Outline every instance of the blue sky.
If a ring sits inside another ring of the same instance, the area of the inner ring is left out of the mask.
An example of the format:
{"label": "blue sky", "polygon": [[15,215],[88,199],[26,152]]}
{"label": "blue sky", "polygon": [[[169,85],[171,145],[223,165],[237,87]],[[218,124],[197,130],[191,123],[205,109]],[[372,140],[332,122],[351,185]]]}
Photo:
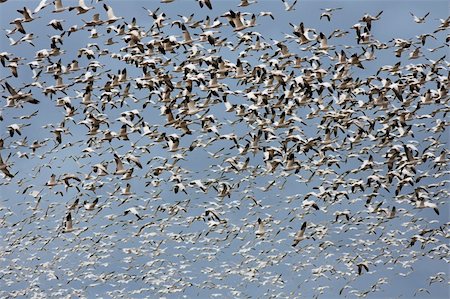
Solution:
{"label": "blue sky", "polygon": [[[40,102],[38,106],[26,105],[21,109],[2,108],[2,136],[7,146],[1,153],[3,160],[11,153],[9,161],[16,178],[2,181],[0,208],[2,234],[0,264],[4,278],[0,280],[0,295],[28,290],[26,294],[67,295],[116,297],[122,292],[132,298],[164,296],[171,298],[188,297],[285,297],[313,297],[326,287],[319,298],[337,298],[341,288],[348,285],[343,294],[350,297],[368,290],[379,280],[387,280],[376,292],[368,292],[368,298],[410,298],[422,287],[431,293],[418,292],[417,297],[448,298],[448,251],[445,247],[429,252],[438,245],[449,243],[437,235],[436,242],[421,249],[419,244],[407,249],[408,240],[422,229],[446,227],[449,219],[446,198],[437,198],[441,212],[439,216],[431,210],[417,210],[408,202],[395,197],[395,185],[386,190],[381,189],[374,202],[383,202],[383,207],[396,206],[402,216],[385,222],[378,214],[369,214],[364,206],[368,191],[351,193],[337,203],[318,202],[322,210],[313,212],[302,208],[303,197],[334,176],[309,172],[307,156],[301,156],[303,166],[298,175],[288,175],[284,172],[266,173],[261,151],[250,155],[249,172],[223,172],[224,160],[237,154],[232,141],[217,140],[207,147],[188,151],[184,160],[178,160],[159,143],[137,133],[130,135],[130,141],[115,140],[101,143],[90,156],[82,152],[87,146],[87,128],[79,123],[85,118],[76,93],[82,91],[83,83],[67,88],[66,92],[77,109],[72,119],[64,118],[64,108],[55,106],[57,99],[66,96],[60,92],[51,98],[35,87],[28,88]],[[264,1],[242,8],[237,8],[238,1],[213,1],[213,10],[201,9],[195,1],[178,1],[164,5],[156,1],[106,1],[128,24],[135,16],[139,25],[147,29],[154,23],[142,7],[167,13],[167,24],[183,15],[194,13],[194,20],[213,19],[231,9],[254,14],[270,10],[276,18],[258,17],[254,28],[274,49],[273,40],[284,40],[286,34],[292,34],[291,24],[304,24],[328,35],[336,28],[351,32],[343,38],[331,38],[329,43],[352,53],[363,53],[356,43],[352,27],[366,13],[375,15],[382,10],[381,20],[373,22],[372,35],[382,43],[391,44],[394,38],[412,39],[421,34],[432,32],[448,14],[448,1],[299,1],[294,11],[286,12],[281,1]],[[6,79],[12,86],[18,87],[31,82],[33,74],[27,64],[39,49],[50,48],[49,36],[61,33],[46,25],[52,19],[62,19],[64,29],[90,19],[97,11],[103,19],[105,14],[102,4],[88,2],[95,10],[79,16],[72,12],[51,15],[52,5],[41,11],[38,19],[24,25],[26,31],[35,33],[34,47],[25,43],[12,47],[4,34],[0,39],[2,50],[24,58],[19,67],[19,77]],[[132,180],[124,181],[114,174],[90,180],[98,189],[94,191],[57,186],[52,189],[45,186],[52,173],[61,176],[68,173],[94,176],[91,166],[107,161],[110,172],[115,168],[112,147],[121,157],[131,151],[141,159],[145,169],[135,168]],[[122,124],[117,119],[124,110],[140,109],[144,121],[159,132],[180,134],[179,130],[166,126],[157,96],[152,97],[153,102],[143,110],[142,105],[149,93],[133,87],[132,92],[139,101],[127,100],[128,106],[102,111],[110,122],[109,130],[118,132]],[[89,39],[89,32],[83,30],[64,36],[63,55],[50,60],[66,65],[76,58],[83,67],[90,63],[86,58],[77,58],[77,50],[93,42],[115,54],[124,44],[120,36],[111,35],[118,44],[105,47],[106,26],[99,26],[99,39]],[[150,175],[154,169],[169,164],[178,165],[184,185],[194,180],[212,181],[217,188],[223,181],[234,187],[230,197],[221,198],[211,186],[205,194],[198,188],[187,188],[187,193],[173,193],[174,183],[168,171],[157,177]],[[242,137],[241,146],[258,131],[256,126],[239,120],[236,115],[225,112],[221,102],[209,108],[208,114],[215,116],[220,134],[234,133]],[[408,60],[408,50],[398,59],[391,48],[376,52],[377,60],[364,63],[365,69],[352,68],[354,78],[368,78],[384,65],[428,63],[426,59]],[[57,233],[69,205],[76,199],[91,201],[99,196],[99,208],[93,212],[80,209],[72,213],[76,227],[88,227],[81,235]],[[13,28],[9,21],[21,15],[15,11],[27,4],[32,10],[39,1],[9,1],[0,5],[0,27],[4,30]],[[114,74],[126,67],[130,78],[143,76],[141,70],[105,55],[95,57],[104,67],[98,71]],[[320,238],[307,240],[296,249],[291,247],[293,237],[304,221],[328,232]],[[425,128],[436,125],[438,118],[415,120],[414,137],[408,136],[398,142],[415,144],[422,151],[427,144],[424,140],[431,135],[417,124],[423,123]],[[308,125],[303,127],[305,139],[323,135],[319,119],[305,120],[311,109],[305,107],[296,112]],[[202,131],[198,120],[193,117],[192,136],[183,136],[179,146],[188,148],[195,140],[205,142],[216,136]],[[340,168],[331,165],[328,169],[341,173],[361,166],[360,160],[329,150],[326,154],[340,159]],[[206,209],[215,209],[227,223],[211,230],[202,218]],[[171,59],[166,71],[179,79],[172,64],[178,65],[186,58],[181,47],[175,54],[158,55],[165,60]],[[56,150],[51,125],[57,126],[64,120],[72,135],[63,135],[63,142]],[[352,223],[334,222],[334,213],[347,209],[355,216]],[[240,53],[223,46],[216,55],[235,63]],[[7,137],[7,126],[14,123],[30,124],[22,130],[22,136]],[[33,154],[29,148],[16,145],[25,135],[29,145],[35,140],[47,143]],[[267,238],[255,238],[255,223],[259,217],[266,221]],[[370,272],[359,276],[352,259],[371,261]],[[444,43],[445,35],[440,31],[435,39],[429,38],[424,48],[436,48]],[[313,56],[294,42],[285,41],[289,50],[303,57]],[[319,18],[322,8],[343,7],[334,13],[331,22]],[[228,27],[221,27],[218,35],[234,43],[237,35]],[[100,89],[109,78],[104,73],[95,83],[94,99],[99,101]],[[422,50],[428,59],[436,60],[447,53],[444,48],[433,52]],[[439,272],[446,272],[444,282],[429,285],[429,277]],[[248,105],[248,100],[239,93],[228,97],[231,103]],[[113,190],[124,187],[129,181],[134,195],[127,197]],[[386,174],[382,152],[373,153],[381,173]],[[241,59],[253,66],[262,63],[257,53]],[[123,211],[136,206],[144,218],[140,221]],[[424,24],[415,24],[409,12],[419,16],[431,12]],[[44,86],[54,85],[54,77],[44,71],[41,76]],[[163,34],[181,36],[181,29],[167,25]],[[363,171],[346,178],[365,181],[371,171]],[[33,190],[42,191],[39,207],[33,211],[36,201],[29,193]],[[448,140],[448,132],[433,134],[444,146]],[[233,90],[244,90],[234,81],[227,78],[224,82]],[[429,185],[449,177],[445,174],[442,178],[423,179],[422,185]],[[320,267],[334,269],[319,277],[312,275]],[[83,72],[64,75],[64,83],[68,83]],[[436,172],[431,163],[424,163],[419,170]],[[8,68],[0,68],[0,80],[10,75]],[[325,57],[320,60],[326,68],[332,65],[331,59]],[[178,206],[186,209],[172,215],[169,209]],[[381,112],[365,111],[369,117],[377,117]],[[37,110],[37,115],[29,119],[19,119]],[[400,195],[414,192],[413,188],[405,187]],[[191,35],[202,33],[200,29],[189,28]],[[17,156],[18,151],[28,153],[29,159]],[[421,111],[429,114],[436,106],[432,105]],[[275,185],[265,192],[261,190],[273,181]],[[389,244],[386,237],[397,240],[398,244]],[[428,82],[426,88],[436,88],[435,82]],[[322,250],[325,241],[335,244]],[[222,156],[214,158],[210,153],[219,152]],[[11,36],[15,41],[22,34],[16,33]],[[372,145],[367,140],[359,148]],[[199,97],[204,98],[206,94],[197,90]],[[76,2],[64,1],[64,5],[69,6]],[[356,133],[348,130],[342,136]]]}

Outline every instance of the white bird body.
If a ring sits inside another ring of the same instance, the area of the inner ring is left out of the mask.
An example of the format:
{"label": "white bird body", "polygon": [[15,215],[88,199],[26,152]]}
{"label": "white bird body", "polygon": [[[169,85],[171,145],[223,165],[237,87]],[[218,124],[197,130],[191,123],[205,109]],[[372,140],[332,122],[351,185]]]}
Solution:
{"label": "white bird body", "polygon": [[295,4],[296,6],[297,0],[295,0],[291,3],[293,4],[289,4],[286,0],[281,0],[283,3],[286,11],[291,11],[295,10],[295,6],[294,8]]}
{"label": "white bird body", "polygon": [[436,204],[424,199],[421,199],[416,201],[416,208],[423,209],[432,208],[435,212],[438,216],[439,214],[439,210],[437,204]]}
{"label": "white bird body", "polygon": [[263,221],[259,218],[258,219],[256,235],[258,237],[263,237],[265,233],[265,230]]}
{"label": "white bird body", "polygon": [[73,226],[73,224],[71,212],[69,212],[66,216],[65,218],[63,230],[63,233],[67,233],[72,232],[75,230]]}
{"label": "white bird body", "polygon": [[97,197],[93,202],[89,202],[85,201],[83,205],[86,210],[90,211],[94,210],[99,200]]}
{"label": "white bird body", "polygon": [[126,214],[130,213],[137,217],[139,219],[137,220],[142,220],[142,218],[139,214],[138,210],[134,207],[131,207],[126,210],[125,209],[124,215],[128,215]]}
{"label": "white bird body", "polygon": [[307,223],[305,221],[302,225],[301,229],[296,233],[294,237],[294,241],[292,245],[293,247],[297,246],[300,242],[308,238],[308,237],[305,236],[305,232]]}

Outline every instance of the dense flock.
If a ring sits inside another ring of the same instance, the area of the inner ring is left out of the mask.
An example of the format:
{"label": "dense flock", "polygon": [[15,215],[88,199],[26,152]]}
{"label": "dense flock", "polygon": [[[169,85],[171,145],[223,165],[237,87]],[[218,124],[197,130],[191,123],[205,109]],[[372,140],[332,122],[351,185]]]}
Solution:
{"label": "dense flock", "polygon": [[385,9],[351,16],[352,26],[342,27],[335,20],[352,6],[308,10],[315,23],[289,21],[312,3],[305,1],[270,1],[273,11],[263,11],[269,2],[196,0],[130,1],[126,4],[116,1],[2,1],[0,8],[3,35],[0,41],[0,84],[2,92],[0,123],[0,192],[0,297],[73,298],[111,297],[116,298],[168,297],[233,298],[326,298],[355,297],[382,298],[448,295],[449,231],[448,136],[449,88],[448,51],[450,19],[407,11],[408,25],[419,34],[382,40],[379,31],[396,31],[384,24]]}

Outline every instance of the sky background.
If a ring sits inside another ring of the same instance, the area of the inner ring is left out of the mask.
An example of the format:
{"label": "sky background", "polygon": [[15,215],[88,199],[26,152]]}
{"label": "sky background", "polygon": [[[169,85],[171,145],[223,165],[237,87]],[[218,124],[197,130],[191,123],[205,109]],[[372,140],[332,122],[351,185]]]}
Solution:
{"label": "sky background", "polygon": [[[177,161],[163,146],[137,134],[130,135],[130,142],[116,141],[102,143],[92,155],[85,155],[87,127],[76,124],[84,119],[83,110],[76,96],[84,86],[79,84],[66,89],[78,113],[65,123],[72,135],[63,135],[63,143],[56,150],[51,125],[56,126],[64,120],[65,109],[54,106],[57,99],[66,96],[60,93],[50,98],[34,87],[28,88],[41,103],[17,109],[2,108],[1,136],[8,146],[1,153],[3,160],[11,153],[8,163],[16,177],[10,181],[4,179],[0,188],[1,243],[0,268],[0,294],[45,294],[60,297],[67,295],[116,297],[123,292],[127,297],[166,296],[170,298],[193,297],[312,297],[325,288],[320,298],[337,298],[342,287],[349,285],[343,294],[353,298],[351,291],[365,292],[381,279],[387,280],[368,298],[410,298],[417,292],[417,297],[448,298],[448,251],[444,248],[439,254],[443,259],[429,258],[426,251],[447,241],[437,236],[436,243],[421,250],[419,245],[405,249],[408,240],[421,229],[445,226],[449,219],[446,199],[439,199],[440,216],[429,210],[415,210],[409,202],[395,203],[393,186],[389,191],[381,190],[375,202],[383,201],[383,207],[397,206],[402,216],[387,222],[366,212],[364,192],[356,192],[337,204],[321,203],[321,210],[313,212],[302,208],[302,198],[330,177],[313,174],[305,167],[296,175],[286,176],[280,171],[267,175],[261,152],[250,154],[250,171],[222,173],[223,160],[236,154],[232,141],[221,140],[206,147],[187,152],[185,159]],[[154,23],[142,7],[166,13],[168,22],[195,12],[194,20],[213,19],[231,9],[254,13],[271,10],[275,19],[258,16],[255,29],[269,45],[292,32],[291,24],[303,24],[327,35],[337,28],[351,32],[347,36],[328,40],[339,49],[347,45],[356,46],[355,35],[351,28],[366,13],[375,15],[382,10],[381,20],[373,22],[371,33],[382,43],[389,43],[394,38],[411,39],[421,34],[433,32],[448,15],[448,1],[298,1],[294,11],[286,12],[281,1],[260,1],[255,5],[238,9],[238,1],[213,1],[213,10],[201,9],[195,1],[178,0],[173,3],[162,4],[157,1],[102,1],[112,6],[116,15],[128,22],[134,17],[142,28],[149,28]],[[31,83],[33,74],[27,65],[41,48],[50,49],[49,36],[61,33],[46,25],[52,19],[62,19],[64,29],[90,19],[96,11],[104,18],[105,12],[101,4],[85,2],[96,7],[94,11],[78,16],[73,12],[51,14],[52,5],[41,11],[38,19],[23,25],[28,33],[35,33],[34,47],[26,43],[12,47],[4,33],[0,38],[1,50],[25,58],[19,68],[19,77],[6,79],[13,87]],[[95,192],[57,186],[52,189],[45,186],[52,173],[61,176],[65,174],[93,175],[92,165],[109,160],[108,170],[114,170],[112,147],[121,157],[131,150],[130,143],[136,144],[134,154],[140,156],[144,169],[135,169],[134,176],[129,182],[112,175],[93,180],[99,187]],[[149,171],[169,163],[187,170],[185,184],[197,179],[226,182],[234,187],[231,197],[220,198],[212,187],[205,194],[197,188],[188,188],[186,193],[174,193],[169,172],[155,178],[148,175]],[[122,124],[117,120],[121,112],[138,108],[148,124],[167,134],[180,132],[165,125],[157,97],[143,110],[142,103],[148,96],[145,90],[132,89],[138,103],[128,100],[129,106],[104,111],[110,121],[109,130],[118,132]],[[124,44],[120,37],[112,36],[119,44],[105,47],[106,25],[96,28],[103,36],[92,40],[85,29],[64,37],[62,63],[66,65],[76,58],[84,66],[90,62],[85,58],[77,58],[77,49],[94,42],[115,54]],[[235,133],[239,136],[257,132],[254,127],[225,112],[223,103],[211,106],[208,113],[218,118],[220,134]],[[365,69],[354,70],[353,77],[365,78],[375,73],[380,66],[426,62],[425,58],[410,62],[406,51],[399,60],[390,49],[376,52],[377,60],[364,63]],[[79,235],[57,233],[69,205],[76,199],[91,201],[99,196],[99,209],[92,212],[81,209],[72,213],[76,227],[89,227]],[[296,249],[291,248],[292,238],[304,221],[326,228],[329,233],[319,241],[307,240]],[[10,1],[0,5],[0,29],[12,29],[9,21],[20,16],[16,10],[26,5],[33,10],[39,1]],[[126,66],[129,78],[142,76],[142,71],[105,55],[95,59],[105,66],[100,70],[115,74]],[[197,121],[192,127],[194,134],[182,138],[180,147],[188,147],[196,140],[207,140],[214,134],[204,133]],[[214,208],[228,224],[211,229],[203,218],[205,210]],[[364,222],[332,223],[334,212],[347,209]],[[357,276],[357,267],[348,260],[359,257],[374,263],[367,274]],[[318,119],[306,120],[305,134],[309,139],[323,133],[318,127]],[[423,149],[421,142],[431,134],[417,127],[414,136],[405,141]],[[258,218],[265,219],[268,236],[262,240],[255,237],[255,223]],[[48,142],[33,154],[29,148],[16,145],[25,135],[29,145],[35,140]],[[329,168],[340,172],[359,167],[361,162],[353,157],[340,161],[341,169]],[[30,124],[22,129],[22,136],[8,137],[7,126],[14,123]],[[240,52],[222,46],[218,54],[234,63]],[[319,19],[322,8],[343,7],[334,13],[331,22]],[[164,58],[178,65],[185,59],[185,53],[181,50],[175,54],[167,53]],[[440,32],[436,40],[429,38],[424,48],[434,48],[442,45],[446,35]],[[221,27],[219,35],[234,43],[237,37],[228,27]],[[133,195],[128,197],[113,192],[117,187],[124,188],[127,182],[131,183]],[[439,272],[446,273],[444,282],[429,285],[429,277]],[[139,221],[131,215],[122,214],[130,207],[137,207],[144,219]],[[433,53],[423,51],[428,59],[435,60],[448,53],[444,48]],[[333,267],[335,271],[324,272],[325,277],[314,277],[313,272],[320,267]],[[228,100],[234,104],[249,104],[244,96],[232,95]],[[415,24],[409,12],[420,17],[430,12],[425,24]],[[293,42],[286,42],[290,50],[301,55],[309,55]],[[53,77],[44,71],[40,79],[48,86],[55,84]],[[256,53],[242,59],[253,65],[260,64]],[[34,209],[36,202],[29,192],[42,190],[38,208]],[[164,33],[181,36],[181,29],[164,27]],[[187,208],[175,215],[169,213],[169,207],[177,205]],[[360,172],[349,179],[364,180],[371,172]],[[400,243],[389,245],[382,240],[390,234]],[[64,74],[64,84],[84,73]],[[232,80],[223,80],[233,90],[244,90]],[[10,75],[8,68],[0,68],[0,80]],[[446,145],[448,132],[434,135]],[[329,240],[335,244],[323,250],[317,245]],[[435,125],[436,119],[419,120],[427,127]],[[104,74],[94,85],[102,86],[109,78]],[[305,107],[297,115],[302,118],[312,111]],[[30,119],[19,119],[37,110],[38,114]],[[424,180],[423,184],[431,184],[444,178]],[[405,265],[413,261],[412,267],[391,263],[397,259]],[[29,158],[19,158],[18,151],[28,153]],[[220,158],[213,158],[211,154],[222,149]],[[198,29],[189,29],[191,36],[202,32]],[[274,185],[265,193],[262,189],[273,181]],[[375,234],[367,234],[371,226],[375,227]],[[406,186],[402,192],[409,193],[414,190]],[[422,165],[421,171],[426,171],[430,163]],[[167,65],[167,71],[173,73],[173,65]],[[425,287],[431,294],[417,291]],[[96,89],[93,98],[97,99],[100,92]],[[67,7],[76,2],[63,1]],[[348,49],[361,53],[360,47]],[[10,36],[16,41],[21,33]],[[144,223],[149,225],[137,234]],[[303,182],[312,175],[310,183]],[[323,65],[331,65],[326,58]],[[378,155],[375,161],[384,161]],[[256,198],[258,206],[249,197]],[[436,88],[432,81],[429,88]],[[252,171],[259,175],[249,176]]]}

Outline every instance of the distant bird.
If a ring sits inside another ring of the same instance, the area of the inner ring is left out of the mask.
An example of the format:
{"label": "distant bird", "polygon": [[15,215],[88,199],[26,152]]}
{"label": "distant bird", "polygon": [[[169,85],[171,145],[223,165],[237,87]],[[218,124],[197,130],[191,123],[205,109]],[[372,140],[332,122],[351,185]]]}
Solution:
{"label": "distant bird", "polygon": [[127,171],[127,169],[125,169],[122,162],[120,158],[117,154],[114,154],[114,158],[116,165],[116,170],[114,174],[121,175],[125,174]]}
{"label": "distant bird", "polygon": [[2,171],[4,175],[10,178],[13,178],[14,177],[13,173],[12,175],[8,169],[8,166],[3,160],[0,154],[0,171]]}
{"label": "distant bird", "polygon": [[126,210],[125,209],[124,215],[128,215],[126,214],[130,213],[134,215],[139,219],[137,220],[142,220],[142,218],[139,214],[136,208],[134,207],[132,207],[130,208]]}
{"label": "distant bird", "polygon": [[7,35],[11,35],[17,31],[23,34],[26,34],[26,32],[22,24],[23,20],[19,18],[10,22],[10,24],[14,24],[15,26],[15,28],[7,33]]}
{"label": "distant bird", "polygon": [[69,11],[76,10],[77,10],[77,14],[83,14],[95,8],[93,7],[89,7],[85,4],[84,0],[79,0],[79,4],[76,6],[69,7]]}
{"label": "distant bird", "polygon": [[369,271],[368,264],[367,262],[361,262],[357,264],[358,271],[358,275],[361,275],[363,271],[364,268],[367,272]]}
{"label": "distant bird", "polygon": [[304,235],[305,233],[307,223],[305,221],[302,225],[300,230],[296,233],[294,237],[294,241],[292,245],[294,247],[298,245],[301,241],[306,239],[308,238]]}
{"label": "distant bird", "polygon": [[414,14],[410,12],[410,15],[414,18],[414,22],[418,23],[420,24],[425,22],[425,20],[430,13],[431,12],[426,13],[423,17],[418,17],[414,15]]}
{"label": "distant bird", "polygon": [[323,12],[322,14],[321,12],[320,19],[325,18],[326,18],[330,23],[332,14],[329,12]]}
{"label": "distant bird", "polygon": [[262,220],[260,219],[262,218],[258,218],[257,224],[257,228],[256,235],[257,237],[261,237],[264,236],[265,232],[264,224]]}
{"label": "distant bird", "polygon": [[[23,7],[23,9],[16,10],[23,15],[22,21],[25,22],[30,22],[37,18],[34,17],[33,18],[33,13],[29,8],[25,7]],[[38,18],[40,17],[36,17]]]}
{"label": "distant bird", "polygon": [[59,180],[56,179],[56,175],[55,174],[51,174],[50,180],[46,182],[46,184],[45,185],[49,187],[53,187],[59,184],[60,184]]}
{"label": "distant bird", "polygon": [[250,5],[253,4],[257,3],[257,1],[245,0],[240,0],[240,4],[239,2],[238,7],[245,7]]}
{"label": "distant bird", "polygon": [[69,211],[74,210],[78,207],[79,202],[79,198],[76,198],[74,202],[70,205],[68,209]]}
{"label": "distant bird", "polygon": [[7,127],[8,131],[10,137],[12,137],[16,134],[18,134],[20,137],[22,134],[22,128],[26,127],[24,126],[28,126],[30,125],[20,124],[15,123],[13,124],[12,124]]}
{"label": "distant bird", "polygon": [[123,19],[123,17],[119,17],[115,16],[114,12],[111,6],[109,6],[105,4],[103,4],[103,6],[107,13],[107,18],[106,22],[109,24],[111,24],[121,19]]}
{"label": "distant bird", "polygon": [[332,13],[335,11],[343,9],[341,8],[337,7],[339,8],[330,8],[320,9],[323,11],[320,16],[320,19],[325,18],[327,18],[329,22],[330,20],[331,22]]}
{"label": "distant bird", "polygon": [[49,0],[41,0],[37,7],[34,9],[33,13],[37,13],[43,9],[51,4],[51,2],[46,2]]}
{"label": "distant bird", "polygon": [[285,7],[285,11],[291,11],[295,10],[295,6],[294,8],[295,4],[296,6],[297,0],[295,0],[291,3],[293,4],[289,4],[286,0],[281,0],[283,3]]}
{"label": "distant bird", "polygon": [[90,211],[94,210],[99,200],[98,198],[99,197],[95,198],[93,202],[89,203],[91,202],[84,201],[83,204],[84,208],[89,211]]}
{"label": "distant bird", "polygon": [[212,7],[211,0],[195,0],[198,1],[199,4],[202,9],[203,7],[204,6],[205,6],[209,8],[211,11],[212,9]]}
{"label": "distant bird", "polygon": [[65,218],[64,225],[62,232],[65,233],[73,232],[75,230],[73,226],[73,224],[71,212],[68,212]]}
{"label": "distant bird", "polygon": [[373,21],[379,20],[383,12],[384,11],[380,11],[376,16],[372,16],[366,13],[359,21],[365,22],[369,31],[371,30],[371,25]]}
{"label": "distant bird", "polygon": [[53,9],[52,13],[59,13],[69,9],[69,7],[63,7],[62,0],[54,0],[54,11]]}
{"label": "distant bird", "polygon": [[62,31],[64,30],[62,26],[62,22],[64,22],[64,20],[58,20],[55,19],[51,20],[48,24],[48,26],[52,26],[54,29]]}
{"label": "distant bird", "polygon": [[311,207],[315,209],[316,210],[320,210],[319,206],[314,201],[304,200],[302,204],[302,207],[305,208],[309,208]]}
{"label": "distant bird", "polygon": [[351,220],[350,219],[350,211],[346,210],[347,211],[337,211],[334,213],[335,217],[335,221],[338,221],[339,219],[339,217],[344,216],[347,221]]}
{"label": "distant bird", "polygon": [[437,204],[436,204],[424,199],[420,199],[416,201],[416,207],[420,209],[432,208],[437,215],[441,214],[439,212],[439,210]]}
{"label": "distant bird", "polygon": [[259,16],[269,16],[272,20],[276,20],[275,19],[272,12],[268,11],[261,11],[259,14]]}
{"label": "distant bird", "polygon": [[391,219],[395,217],[396,213],[396,208],[394,205],[391,210],[391,211],[388,212],[387,217],[387,218]]}

